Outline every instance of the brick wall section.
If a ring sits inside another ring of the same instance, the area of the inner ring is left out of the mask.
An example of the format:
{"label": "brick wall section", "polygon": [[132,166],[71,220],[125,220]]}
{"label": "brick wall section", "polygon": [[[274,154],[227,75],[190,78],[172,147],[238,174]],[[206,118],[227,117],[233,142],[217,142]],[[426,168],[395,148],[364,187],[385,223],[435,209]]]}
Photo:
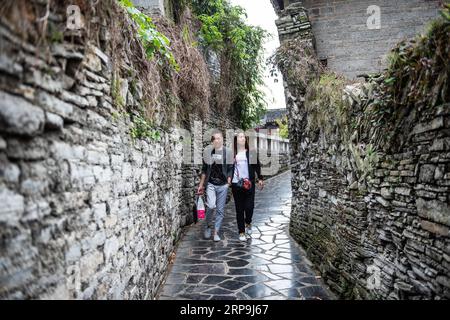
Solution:
{"label": "brick wall section", "polygon": [[[438,16],[439,0],[401,0],[397,1],[381,0],[335,0],[331,1],[321,0],[306,0],[301,2],[307,8],[316,42],[317,51],[320,58],[328,59],[328,66],[332,69],[344,74],[349,78],[353,78],[360,74],[379,71],[385,66],[384,60],[386,55],[391,48],[402,39],[412,37],[424,30],[427,23]],[[381,9],[381,29],[369,30],[366,24],[368,17],[367,8],[371,5],[378,5]]]}

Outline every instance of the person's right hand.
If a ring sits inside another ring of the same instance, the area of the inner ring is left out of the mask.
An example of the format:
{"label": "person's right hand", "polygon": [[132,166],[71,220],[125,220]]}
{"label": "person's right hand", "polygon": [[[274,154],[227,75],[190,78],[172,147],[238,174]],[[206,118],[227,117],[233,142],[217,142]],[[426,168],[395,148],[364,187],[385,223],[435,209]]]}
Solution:
{"label": "person's right hand", "polygon": [[258,182],[258,186],[259,190],[262,190],[264,187],[264,181],[263,180],[259,180]]}
{"label": "person's right hand", "polygon": [[199,185],[197,191],[197,193],[198,195],[202,195],[204,192],[204,187],[200,185]]}

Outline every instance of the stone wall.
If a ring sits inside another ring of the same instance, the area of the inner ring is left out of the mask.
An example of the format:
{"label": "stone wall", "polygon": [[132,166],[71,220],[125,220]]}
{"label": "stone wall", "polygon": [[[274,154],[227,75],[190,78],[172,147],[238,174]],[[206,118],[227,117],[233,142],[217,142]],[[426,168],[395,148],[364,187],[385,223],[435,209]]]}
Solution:
{"label": "stone wall", "polygon": [[[449,103],[430,108],[416,108],[410,115],[411,130],[404,135],[404,140],[399,149],[379,153],[379,160],[374,163],[370,176],[365,180],[361,180],[354,163],[354,158],[347,148],[324,134],[311,134],[306,130],[307,114],[304,107],[305,100],[303,95],[294,96],[295,83],[289,83],[285,77],[288,108],[293,196],[290,229],[291,235],[303,245],[311,259],[332,289],[342,298],[411,299],[450,299],[450,107]],[[345,98],[351,100],[356,111],[368,95],[368,87],[361,83],[342,93]],[[297,39],[312,43],[311,34],[307,29],[297,33]]]}
{"label": "stone wall", "polygon": [[284,9],[282,14],[279,19],[275,21],[277,28],[280,41],[281,43],[290,39],[296,38],[299,32],[303,34],[308,31],[311,35],[311,23],[307,13],[305,10],[302,10],[304,4],[300,3],[294,3]]}
{"label": "stone wall", "polygon": [[[196,138],[192,147],[200,149],[209,142],[209,137],[194,136],[195,127],[193,121],[200,120],[194,109],[190,126],[181,134],[172,128],[175,110],[160,103],[165,100],[159,96],[150,101],[145,96],[145,88],[163,93],[163,81],[155,74],[140,75],[140,71],[151,67],[144,61],[134,61],[142,49],[129,29],[122,11],[112,7],[106,14],[115,13],[114,19],[92,20],[101,30],[90,29],[92,40],[79,30],[60,35],[55,31],[49,38],[41,37],[39,46],[35,46],[37,33],[8,22],[6,14],[0,18],[0,201],[4,204],[0,209],[0,299],[152,299],[162,282],[176,244],[184,227],[193,221],[192,209],[195,188],[199,180],[200,164],[181,163],[184,142]],[[132,137],[132,129],[138,128],[137,116],[152,102],[157,116],[155,123],[160,139]],[[236,128],[236,118],[210,110],[197,130],[203,133],[212,126],[223,130]],[[121,25],[127,44],[136,55],[125,56],[121,46],[112,52],[113,22]],[[55,26],[66,23],[61,6],[50,7],[47,23]],[[45,1],[22,2],[26,9],[35,4],[45,12]],[[217,60],[212,59],[211,71],[217,69]]]}
{"label": "stone wall", "polygon": [[[97,47],[92,46],[86,51],[66,43],[52,46],[50,63],[30,44],[18,45],[22,42],[2,26],[1,34],[0,149],[0,199],[4,205],[0,208],[1,240],[0,298],[110,298],[119,299],[152,298],[166,270],[174,244],[186,219],[179,202],[182,181],[179,142],[170,132],[161,131],[161,141],[132,140],[128,130],[133,126],[128,117],[117,114],[112,106],[110,59]],[[78,81],[72,77],[67,66],[71,63],[79,63]],[[140,97],[125,90],[123,96],[125,103]]]}
{"label": "stone wall", "polygon": [[142,9],[144,12],[155,13],[159,14],[164,15],[166,14],[165,10],[167,5],[165,4],[165,0],[133,0],[133,4],[137,7]]}
{"label": "stone wall", "polygon": [[[189,138],[169,128],[157,128],[162,138],[156,140],[132,138],[130,130],[136,126],[127,112],[115,105],[115,100],[130,108],[144,104],[142,88],[152,84],[114,76],[112,58],[103,48],[92,43],[81,45],[70,41],[55,42],[39,48],[20,37],[2,21],[0,25],[0,200],[4,204],[0,210],[0,298],[17,299],[151,299],[164,278],[174,247],[182,232],[182,227],[191,224],[194,187],[198,182],[199,165],[182,164],[182,138]],[[215,125],[220,128],[235,128],[234,119],[212,112],[201,125],[200,131]],[[138,69],[129,61],[121,61],[121,66],[133,74]],[[63,21],[59,16],[52,14],[51,19]],[[107,37],[108,23],[102,35]],[[192,129],[188,128],[189,135],[193,136]],[[163,127],[165,120],[158,119]]]}
{"label": "stone wall", "polygon": [[347,164],[351,161],[347,155],[333,152],[333,145],[303,136],[301,140],[291,142],[299,146],[292,167],[292,182],[293,196],[290,232],[305,248],[334,291],[344,298],[415,299],[419,298],[434,299],[450,298],[450,152],[450,105],[446,104],[417,118],[417,123],[411,133],[410,142],[399,152],[384,155],[374,169],[374,178],[369,180],[366,187],[355,180],[355,170]]}
{"label": "stone wall", "polygon": [[[438,9],[441,1],[437,0],[426,1],[422,0],[404,0],[398,1],[380,0],[376,1],[366,0],[337,0],[332,1],[326,0],[314,0],[294,1],[289,2],[295,2],[294,6],[304,6],[308,12],[316,42],[317,52],[321,60],[327,60],[327,64],[331,69],[343,74],[350,78],[354,78],[361,74],[380,71],[386,64],[386,55],[390,49],[401,40],[409,38],[424,30],[427,22],[438,16]],[[375,5],[380,8],[380,29],[368,29],[367,22],[372,13],[367,13],[368,7]],[[284,39],[283,30],[280,30],[280,40]],[[284,17],[289,7],[288,5],[282,13]],[[299,11],[295,9],[293,16],[298,15]],[[300,24],[301,19],[297,19],[297,23]]]}

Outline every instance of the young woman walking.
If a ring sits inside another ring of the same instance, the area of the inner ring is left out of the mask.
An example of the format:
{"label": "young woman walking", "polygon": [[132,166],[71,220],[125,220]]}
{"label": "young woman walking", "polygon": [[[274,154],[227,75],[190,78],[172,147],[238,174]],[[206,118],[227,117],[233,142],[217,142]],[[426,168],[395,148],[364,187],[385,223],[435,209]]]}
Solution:
{"label": "young woman walking", "polygon": [[[239,234],[239,240],[246,241],[246,237],[250,238],[252,231],[252,220],[254,207],[256,175],[258,179],[258,187],[262,190],[264,186],[263,176],[261,174],[261,167],[256,150],[249,150],[248,136],[247,138],[244,132],[239,132],[234,138],[234,159],[232,185],[232,192],[235,203],[237,223]],[[246,183],[248,186],[248,181],[250,181],[251,187],[247,190],[245,187]]]}

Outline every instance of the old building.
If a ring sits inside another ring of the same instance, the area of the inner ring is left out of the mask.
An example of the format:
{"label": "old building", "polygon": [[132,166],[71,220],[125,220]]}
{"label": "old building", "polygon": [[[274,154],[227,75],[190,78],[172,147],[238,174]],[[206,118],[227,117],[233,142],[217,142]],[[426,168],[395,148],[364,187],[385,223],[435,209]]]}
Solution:
{"label": "old building", "polygon": [[[319,0],[307,0],[303,1],[289,0],[271,0],[277,13],[281,18],[277,22],[281,40],[285,39],[287,35],[296,33],[302,22],[298,17],[299,11],[294,8],[303,5],[307,10],[309,19],[315,39],[316,47],[319,58],[332,69],[342,73],[350,78],[354,78],[361,74],[380,71],[386,64],[387,52],[398,42],[403,39],[409,38],[425,30],[428,21],[438,16],[439,0],[401,0],[397,1],[381,0],[374,1],[364,0],[337,1]],[[285,13],[292,4],[294,9],[286,17]]]}
{"label": "old building", "polygon": [[278,109],[269,109],[261,120],[260,125],[256,128],[257,130],[262,129],[266,129],[268,135],[272,135],[279,136],[279,126],[278,121],[283,121],[283,120],[287,115],[287,109],[285,108],[282,108]]}

